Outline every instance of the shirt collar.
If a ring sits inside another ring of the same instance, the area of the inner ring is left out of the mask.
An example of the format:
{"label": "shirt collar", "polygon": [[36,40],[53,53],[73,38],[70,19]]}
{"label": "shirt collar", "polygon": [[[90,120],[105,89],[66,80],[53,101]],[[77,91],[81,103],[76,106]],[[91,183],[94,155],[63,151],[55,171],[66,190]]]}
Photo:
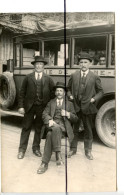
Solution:
{"label": "shirt collar", "polygon": [[59,103],[60,100],[62,106],[63,101],[63,98],[61,99],[57,99],[57,103]]}
{"label": "shirt collar", "polygon": [[81,70],[81,78],[85,72],[85,78],[89,72],[89,68],[88,70],[84,72]]}
{"label": "shirt collar", "polygon": [[37,72],[35,72],[35,78],[37,79],[38,78],[38,74],[40,75],[40,80],[42,77],[42,72],[39,73]]}

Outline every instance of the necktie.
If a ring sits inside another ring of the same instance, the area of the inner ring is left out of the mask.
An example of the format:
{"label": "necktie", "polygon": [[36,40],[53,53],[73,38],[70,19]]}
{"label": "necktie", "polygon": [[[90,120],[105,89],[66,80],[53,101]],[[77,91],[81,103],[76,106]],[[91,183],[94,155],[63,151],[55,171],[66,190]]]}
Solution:
{"label": "necktie", "polygon": [[40,74],[38,72],[37,81],[40,80]]}
{"label": "necktie", "polygon": [[82,80],[82,84],[85,85],[86,79],[86,75],[87,74],[83,73]]}
{"label": "necktie", "polygon": [[61,106],[61,100],[58,100],[58,106]]}
{"label": "necktie", "polygon": [[80,102],[85,91],[85,85],[86,79],[86,75],[83,71],[83,76],[81,78],[80,82],[80,86],[78,96]]}

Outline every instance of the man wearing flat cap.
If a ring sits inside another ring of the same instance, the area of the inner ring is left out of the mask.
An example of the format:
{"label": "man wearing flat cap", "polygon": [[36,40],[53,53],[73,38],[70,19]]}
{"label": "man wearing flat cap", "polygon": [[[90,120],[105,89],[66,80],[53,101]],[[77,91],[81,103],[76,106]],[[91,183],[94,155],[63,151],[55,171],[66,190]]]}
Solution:
{"label": "man wearing flat cap", "polygon": [[77,118],[72,102],[70,102],[66,99],[65,98],[65,84],[61,82],[57,82],[56,86],[55,87],[55,94],[56,98],[50,101],[47,105],[44,111],[42,116],[45,127],[45,129],[47,132],[46,140],[44,150],[44,152],[41,165],[37,171],[38,174],[43,174],[48,168],[48,164],[50,160],[53,151],[54,153],[55,151],[56,159],[56,165],[61,165],[62,161],[61,156],[61,143],[62,133],[67,134],[69,141],[69,143],[71,143],[74,137],[73,130],[71,124],[76,122],[78,118]]}
{"label": "man wearing flat cap", "polygon": [[30,74],[28,74],[24,79],[21,88],[19,96],[19,101],[18,105],[19,109],[19,113],[24,114],[23,125],[20,141],[18,156],[18,159],[23,159],[27,148],[29,137],[31,130],[32,124],[35,117],[35,130],[33,143],[32,148],[33,152],[36,156],[41,157],[40,146],[40,140],[41,129],[43,124],[42,117],[42,113],[45,107],[50,100],[51,96],[52,96],[53,92],[54,83],[50,76],[46,75],[44,72],[44,67],[47,63],[43,57],[41,56],[35,56],[35,61],[31,62],[34,66],[34,72]]}
{"label": "man wearing flat cap", "polygon": [[[92,60],[92,59],[88,53],[82,53],[82,54],[79,58],[79,62],[80,70],[79,70],[72,74],[69,80],[68,85],[68,95],[70,99],[74,102],[74,106],[77,114],[79,118],[83,121],[84,129],[85,129],[84,136],[84,148],[86,157],[90,160],[93,160],[93,156],[91,152],[92,148],[93,136],[92,129],[92,125],[93,119],[96,113],[97,113],[96,102],[101,98],[103,94],[103,90],[101,85],[101,81],[98,75],[96,75],[92,72],[89,70]],[[74,139],[71,145],[70,150],[68,157],[70,157],[75,154],[76,154],[77,150],[78,135],[79,123],[77,123],[74,128]]]}

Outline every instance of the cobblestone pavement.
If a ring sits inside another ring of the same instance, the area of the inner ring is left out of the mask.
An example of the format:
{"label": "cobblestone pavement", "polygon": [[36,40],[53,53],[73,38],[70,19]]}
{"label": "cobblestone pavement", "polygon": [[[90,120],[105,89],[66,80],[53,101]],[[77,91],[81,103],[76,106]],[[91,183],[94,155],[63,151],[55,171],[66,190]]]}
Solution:
{"label": "cobblestone pavement", "polygon": [[[33,130],[31,133],[27,150],[24,159],[18,160],[17,157],[19,143],[21,130],[21,126],[22,118],[13,116],[6,116],[2,116],[1,133],[2,138],[1,143],[2,152],[1,154],[2,158],[1,162],[2,166],[2,192],[61,192],[65,192],[67,187],[67,192],[88,192],[107,191],[107,192],[116,190],[116,150],[106,147],[96,136],[94,139],[93,148],[93,152],[94,160],[90,161],[85,158],[83,146],[83,141],[79,141],[77,154],[67,160],[67,166],[64,165],[66,164],[65,157],[65,143],[65,139],[62,139],[62,156],[64,164],[61,166],[57,167],[55,161],[55,154],[53,153],[47,172],[41,175],[37,174],[37,170],[41,162],[41,158],[36,157],[32,152]],[[41,140],[41,152],[43,152],[44,144],[45,140]],[[69,145],[67,140],[67,152],[69,149]],[[67,177],[67,186],[66,183],[66,175]],[[67,174],[65,173],[67,168]]]}

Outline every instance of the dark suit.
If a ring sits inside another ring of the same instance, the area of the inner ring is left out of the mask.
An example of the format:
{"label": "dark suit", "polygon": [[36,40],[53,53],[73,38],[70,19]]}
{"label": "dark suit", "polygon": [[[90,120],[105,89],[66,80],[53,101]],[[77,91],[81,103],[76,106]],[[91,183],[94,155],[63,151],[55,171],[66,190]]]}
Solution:
{"label": "dark suit", "polygon": [[35,72],[29,74],[24,78],[20,92],[19,99],[18,107],[20,108],[24,108],[25,109],[25,113],[23,123],[23,127],[21,135],[19,150],[25,152],[27,147],[29,137],[33,120],[35,115],[35,132],[32,150],[40,149],[40,136],[42,124],[43,124],[42,119],[42,113],[46,105],[51,98],[53,91],[54,83],[50,76],[49,76],[44,73],[42,75],[41,81],[40,87],[41,85],[41,91],[39,92],[43,94],[39,94],[42,99],[40,99],[38,104],[37,105],[36,98],[37,90],[36,92],[37,86],[37,82],[35,78]]}
{"label": "dark suit", "polygon": [[[102,96],[103,94],[103,90],[101,85],[101,81],[99,77],[92,72],[90,70],[86,77],[84,88],[84,89],[81,95],[81,98],[78,97],[80,97],[81,85],[80,87],[81,75],[81,71],[77,71],[73,74],[72,74],[69,80],[68,85],[68,96],[73,95],[74,99],[74,106],[78,116],[82,119],[84,126],[85,131],[84,140],[84,145],[85,149],[87,149],[91,150],[92,146],[93,137],[92,130],[92,116],[97,113],[97,109],[95,103],[92,103],[90,102],[91,98],[94,98],[96,103]],[[71,146],[71,149],[76,151],[77,149],[77,138],[79,125],[78,124],[80,123],[77,123],[74,129],[75,134],[75,138]]]}
{"label": "dark suit", "polygon": [[[70,112],[70,116],[69,120],[67,117],[62,117],[62,121],[64,122],[59,123],[59,120],[56,121],[56,119],[54,120],[55,115],[57,106],[56,100],[58,98],[56,98],[52,100],[47,104],[47,105],[44,111],[42,116],[44,124],[45,124],[47,132],[47,135],[45,144],[43,157],[42,161],[48,163],[51,157],[52,153],[52,151],[57,152],[61,151],[61,143],[62,131],[64,131],[67,133],[69,140],[70,144],[71,143],[74,137],[73,130],[71,125],[73,125],[70,123],[75,123],[78,119],[75,112],[73,104],[67,100],[66,101],[65,103],[63,100],[62,109],[63,109],[69,112]],[[49,128],[48,126],[49,122],[49,120],[53,120],[52,119],[58,124],[57,126],[53,126]],[[43,137],[43,133],[42,131],[42,135]]]}

